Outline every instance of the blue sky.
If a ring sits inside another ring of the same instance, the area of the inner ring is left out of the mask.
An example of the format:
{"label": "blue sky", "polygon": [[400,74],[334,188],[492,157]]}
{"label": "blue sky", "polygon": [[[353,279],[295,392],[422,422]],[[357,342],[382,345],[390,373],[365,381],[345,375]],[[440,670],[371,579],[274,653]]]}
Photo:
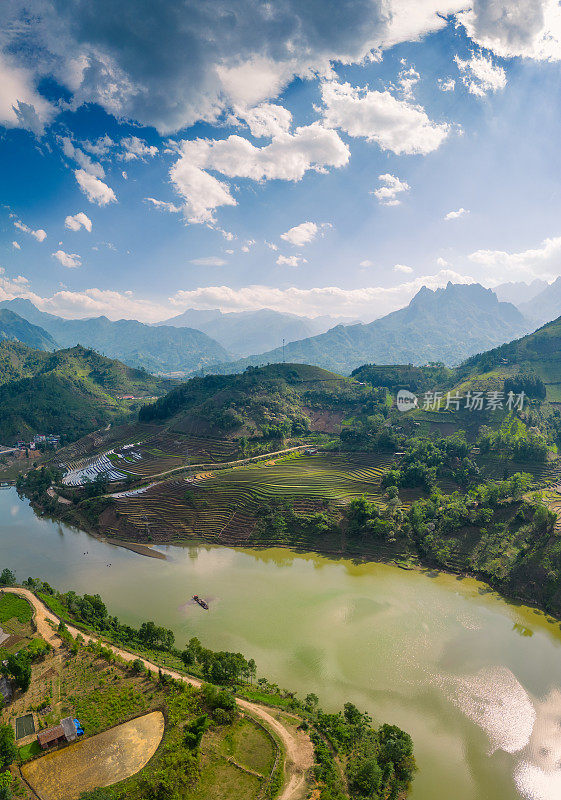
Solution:
{"label": "blue sky", "polygon": [[414,0],[276,3],[273,7],[250,0],[171,3],[166,0],[114,3],[58,2],[8,3],[8,23],[0,37],[0,299],[26,295],[44,310],[68,316],[106,315],[157,321],[190,307],[238,310],[265,307],[311,315],[329,313],[368,320],[404,305],[423,284],[434,287],[453,281],[479,281],[491,287],[510,280],[552,279],[561,273],[560,132],[561,11],[557,0]]}

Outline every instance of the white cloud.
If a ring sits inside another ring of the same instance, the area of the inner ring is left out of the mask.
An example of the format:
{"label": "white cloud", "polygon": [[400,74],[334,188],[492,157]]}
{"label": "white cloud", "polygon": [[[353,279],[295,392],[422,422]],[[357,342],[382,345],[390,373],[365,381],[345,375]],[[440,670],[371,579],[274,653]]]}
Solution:
{"label": "white cloud", "polygon": [[447,269],[430,276],[421,276],[391,288],[376,286],[353,289],[344,289],[340,287],[328,287],[304,289],[295,287],[283,289],[268,286],[256,285],[235,289],[225,286],[213,286],[179,291],[169,300],[173,305],[181,308],[220,309],[224,311],[251,310],[265,307],[280,311],[313,316],[326,314],[375,317],[403,307],[423,285],[433,289],[445,286],[449,280],[455,283],[474,283],[474,278]]}
{"label": "white cloud", "polygon": [[12,244],[13,248],[20,251],[21,247],[17,241],[13,241]]}
{"label": "white cloud", "polygon": [[468,35],[478,44],[504,58],[518,57],[552,61],[559,61],[561,57],[561,7],[556,0],[474,0],[472,6],[458,15],[458,19],[464,26]]}
{"label": "white cloud", "polygon": [[89,173],[82,169],[76,169],[74,174],[80,187],[90,202],[98,204],[100,206],[104,206],[111,202],[115,202],[117,199],[113,190],[102,181]]}
{"label": "white cloud", "polygon": [[89,232],[93,231],[92,230],[92,223],[91,221],[84,212],[79,212],[73,216],[68,215],[65,220],[65,227],[70,230],[74,231],[78,231],[82,227]]}
{"label": "white cloud", "polygon": [[88,141],[86,140],[81,142],[83,149],[95,156],[100,157],[105,157],[114,146],[115,148],[115,142],[106,134],[103,135],[94,142]]}
{"label": "white cloud", "polygon": [[402,61],[403,69],[399,71],[398,90],[404,99],[409,100],[414,100],[414,94],[413,90],[420,79],[420,74],[412,67],[408,67],[404,58]]}
{"label": "white cloud", "polygon": [[387,91],[373,91],[352,86],[348,83],[341,84],[334,80],[322,83],[322,96],[324,104],[324,117],[326,125],[333,128],[340,128],[353,137],[362,137],[377,144],[384,150],[389,150],[397,154],[426,154],[436,150],[448,135],[450,128],[449,124],[432,122],[422,107],[397,99]]}
{"label": "white cloud", "polygon": [[444,217],[444,220],[449,221],[458,219],[470,214],[469,210],[462,207],[457,210],[448,212]]}
{"label": "white cloud", "polygon": [[374,266],[374,262],[368,259],[367,259],[360,262],[359,266],[363,268],[366,268]]}
{"label": "white cloud", "polygon": [[494,63],[491,57],[488,57],[481,53],[478,54],[472,53],[470,60],[462,60],[457,54],[454,59],[462,75],[462,81],[470,93],[480,97],[482,97],[491,92],[496,92],[504,88],[507,82],[506,73],[504,69]]}
{"label": "white cloud", "polygon": [[103,166],[97,162],[93,162],[90,157],[79,148],[75,146],[69,137],[62,137],[60,140],[65,155],[76,162],[80,166],[82,170],[100,179],[105,178],[105,172]]}
{"label": "white cloud", "polygon": [[397,264],[393,266],[393,271],[405,274],[409,274],[413,273],[414,269],[406,265],[401,264]]}
{"label": "white cloud", "polygon": [[399,179],[395,176],[388,173],[379,176],[379,179],[384,185],[373,191],[373,193],[380,203],[387,206],[398,206],[401,202],[398,196],[404,192],[409,191],[410,187],[408,183]]}
{"label": "white cloud", "polygon": [[273,251],[278,251],[278,246],[274,243],[270,243],[272,242],[265,241],[266,246]]}
{"label": "white cloud", "polygon": [[76,254],[69,254],[60,249],[55,252],[51,255],[58,260],[62,266],[69,268],[76,268],[81,266],[81,257]]}
{"label": "white cloud", "polygon": [[505,280],[521,280],[537,278],[551,280],[561,274],[561,236],[544,239],[540,247],[515,253],[510,253],[505,251],[480,249],[470,254],[469,258],[472,262],[483,266],[487,275],[492,274],[491,284],[499,283]]}
{"label": "white cloud", "polygon": [[155,208],[164,211],[171,213],[177,213],[181,211],[181,207],[169,202],[150,197],[146,197],[145,200],[153,204]]}
{"label": "white cloud", "polygon": [[278,257],[276,261],[277,265],[295,267],[299,266],[300,263],[306,263],[306,260],[299,256],[285,256],[281,254]]}
{"label": "white cloud", "polygon": [[216,267],[224,266],[227,262],[223,258],[217,257],[209,256],[211,257],[206,257],[191,259],[191,263],[198,266],[218,266]]}
{"label": "white cloud", "polygon": [[241,251],[245,253],[248,253],[252,247],[256,244],[256,240],[250,239],[252,240],[248,240],[241,246]]}
{"label": "white cloud", "polygon": [[340,167],[346,164],[350,155],[349,150],[335,131],[327,129],[317,122],[307,126],[296,128],[293,134],[284,133],[273,138],[270,144],[258,148],[246,139],[234,134],[222,140],[200,139],[180,142],[179,146],[180,158],[170,169],[170,177],[178,192],[185,199],[185,216],[191,223],[213,222],[215,210],[220,206],[237,204],[226,183],[209,174],[206,170],[213,170],[229,178],[246,178],[256,181],[278,179],[299,182],[308,170],[321,172],[330,167]]}
{"label": "white cloud", "polygon": [[6,55],[0,54],[0,125],[11,128],[18,127],[25,128],[40,136],[44,133],[44,127],[55,115],[56,109],[38,93],[35,87],[36,80],[33,71],[23,66],[18,66]]}
{"label": "white cloud", "polygon": [[451,266],[449,262],[445,259],[439,256],[436,260],[437,265],[441,267],[442,268],[446,268]]}
{"label": "white cloud", "polygon": [[279,237],[293,245],[301,247],[313,241],[316,237],[318,233],[332,227],[330,223],[323,223],[319,225],[313,222],[307,221],[291,228]]}
{"label": "white cloud", "polygon": [[455,80],[451,77],[447,78],[440,78],[436,81],[439,89],[444,92],[451,92],[455,90]]}
{"label": "white cloud", "polygon": [[47,237],[46,232],[42,229],[33,230],[29,226],[22,222],[16,219],[13,223],[15,227],[23,232],[30,234],[33,237],[39,242],[43,242]]}
{"label": "white cloud", "polygon": [[135,136],[131,136],[122,139],[120,143],[122,150],[121,158],[125,161],[130,161],[139,159],[144,160],[149,157],[154,157],[158,152],[158,148],[155,146],[149,146],[147,142]]}
{"label": "white cloud", "polygon": [[277,104],[265,103],[253,108],[238,114],[247,124],[253,137],[265,137],[270,138],[289,132],[292,121],[292,116],[289,110]]}

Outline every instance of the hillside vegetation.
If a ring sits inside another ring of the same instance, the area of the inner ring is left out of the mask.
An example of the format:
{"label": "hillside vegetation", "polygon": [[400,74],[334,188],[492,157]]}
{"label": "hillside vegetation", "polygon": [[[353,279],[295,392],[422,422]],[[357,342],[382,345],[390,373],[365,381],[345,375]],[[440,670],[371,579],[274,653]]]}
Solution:
{"label": "hillside vegetation", "polygon": [[[159,395],[174,383],[156,378],[141,370],[134,369],[80,346],[50,354],[37,352],[11,343],[1,343],[0,348],[0,363],[7,365],[7,375],[2,375],[3,383],[0,387],[0,441],[4,444],[38,433],[54,433],[62,436],[63,441],[71,441],[112,421],[129,417],[138,410],[139,403],[121,399],[123,394],[138,397]],[[10,374],[13,379],[5,381]]]}

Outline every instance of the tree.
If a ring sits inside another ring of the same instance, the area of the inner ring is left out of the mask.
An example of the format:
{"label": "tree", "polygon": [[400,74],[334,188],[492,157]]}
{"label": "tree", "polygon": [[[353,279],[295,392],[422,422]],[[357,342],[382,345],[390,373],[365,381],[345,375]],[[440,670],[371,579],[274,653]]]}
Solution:
{"label": "tree", "polygon": [[0,725],[0,770],[4,771],[4,770],[8,769],[17,756],[17,749],[15,743],[15,737],[13,729],[10,725]]}
{"label": "tree", "polygon": [[8,655],[6,666],[2,670],[13,679],[17,687],[26,692],[29,687],[31,680],[31,663],[30,658],[27,652],[23,651],[16,654],[12,654]]}
{"label": "tree", "polygon": [[191,750],[195,750],[199,747],[202,737],[209,724],[207,714],[200,716],[185,726],[184,743],[187,748]]}
{"label": "tree", "polygon": [[0,800],[11,800],[12,796],[11,787],[13,779],[10,772],[5,772],[0,774]]}
{"label": "tree", "polygon": [[0,577],[0,586],[13,586],[16,582],[16,578],[15,573],[11,570],[6,568],[1,571]]}

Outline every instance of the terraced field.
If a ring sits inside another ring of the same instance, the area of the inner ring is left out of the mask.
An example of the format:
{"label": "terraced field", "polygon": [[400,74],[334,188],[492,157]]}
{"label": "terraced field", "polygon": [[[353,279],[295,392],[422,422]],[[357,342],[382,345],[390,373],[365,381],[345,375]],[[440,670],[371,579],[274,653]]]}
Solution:
{"label": "terraced field", "polygon": [[561,460],[557,460],[552,462],[524,462],[508,461],[488,455],[480,455],[476,457],[477,463],[481,470],[484,477],[490,479],[501,480],[518,472],[531,473],[534,477],[534,483],[532,488],[538,488],[561,481]]}
{"label": "terraced field", "polygon": [[[110,481],[122,480],[129,474],[136,478],[146,478],[191,464],[212,463],[234,460],[238,455],[238,445],[232,441],[189,436],[160,428],[152,429],[147,426],[140,426],[126,430],[127,436],[121,436],[118,444],[101,452],[89,452],[81,456],[80,448],[75,446],[66,449],[59,454],[58,464],[65,472],[63,482],[68,485],[77,486],[95,478],[97,474],[102,474]],[[82,452],[90,450],[90,438],[85,437],[89,440],[83,442]],[[107,443],[111,440],[103,438],[103,443]]]}
{"label": "terraced field", "polygon": [[115,497],[119,518],[109,530],[116,534],[122,531],[121,524],[125,523],[131,536],[135,531],[144,538],[162,535],[180,537],[193,536],[224,541],[244,540],[250,536],[257,522],[256,510],[265,502],[273,498],[291,498],[296,510],[302,513],[318,510],[327,499],[340,506],[363,494],[372,501],[381,502],[383,493],[380,487],[381,474],[392,462],[392,455],[366,454],[319,454],[263,463],[258,465],[201,474],[190,480],[180,479],[164,481],[147,488],[141,493]]}

